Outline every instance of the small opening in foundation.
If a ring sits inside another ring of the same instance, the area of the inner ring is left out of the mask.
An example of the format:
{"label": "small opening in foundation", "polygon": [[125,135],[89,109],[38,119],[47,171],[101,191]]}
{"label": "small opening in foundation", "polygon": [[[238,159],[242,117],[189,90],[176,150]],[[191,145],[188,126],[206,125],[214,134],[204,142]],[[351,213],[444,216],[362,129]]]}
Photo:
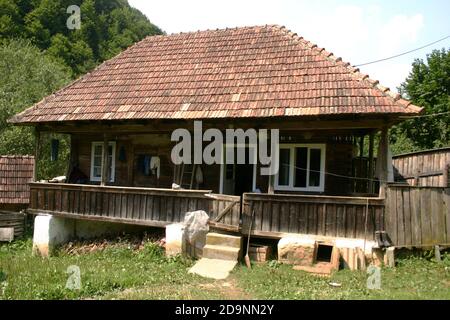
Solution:
{"label": "small opening in foundation", "polygon": [[317,252],[316,257],[316,262],[331,262],[332,256],[333,245],[322,244],[318,244]]}

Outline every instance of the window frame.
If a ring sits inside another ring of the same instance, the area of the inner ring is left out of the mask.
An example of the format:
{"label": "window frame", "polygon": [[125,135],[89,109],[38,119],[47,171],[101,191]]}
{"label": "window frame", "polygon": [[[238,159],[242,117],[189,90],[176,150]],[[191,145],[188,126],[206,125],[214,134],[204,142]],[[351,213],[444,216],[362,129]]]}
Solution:
{"label": "window frame", "polygon": [[[325,176],[326,144],[280,144],[278,149],[290,149],[289,162],[289,185],[279,185],[279,177],[280,169],[275,176],[275,180],[274,189],[278,191],[286,191],[319,192],[324,192],[325,188]],[[306,187],[294,187],[295,166],[295,162],[296,148],[307,148],[307,156]],[[320,173],[319,186],[309,186],[310,180],[310,157],[311,149],[320,149],[321,153]],[[280,160],[280,166],[281,164],[281,158]]]}
{"label": "window frame", "polygon": [[[101,168],[101,172],[103,172],[104,151],[104,142],[94,141],[91,145],[91,153],[90,174],[90,181],[95,182],[101,182],[102,177],[95,177],[94,174],[94,166],[95,148],[99,145],[102,149]],[[115,166],[116,142],[114,141],[109,141],[107,146],[112,146],[111,168],[111,172],[109,181],[107,182],[113,183],[115,180]]]}

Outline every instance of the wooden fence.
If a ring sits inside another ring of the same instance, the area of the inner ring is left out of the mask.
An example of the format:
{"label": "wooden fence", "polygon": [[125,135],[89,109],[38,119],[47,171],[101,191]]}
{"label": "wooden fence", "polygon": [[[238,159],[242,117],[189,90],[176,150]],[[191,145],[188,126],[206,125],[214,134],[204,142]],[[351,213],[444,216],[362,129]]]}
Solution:
{"label": "wooden fence", "polygon": [[[371,198],[319,196],[252,194],[248,193],[243,195],[243,232],[247,233],[252,212],[254,212],[252,234],[261,236],[278,237],[285,233],[292,233],[318,235],[334,237],[365,238],[373,240],[375,230],[384,230],[384,199]],[[366,223],[366,213],[367,215],[367,226]]]}
{"label": "wooden fence", "polygon": [[442,148],[444,149],[439,149],[408,154],[393,157],[393,163],[395,174],[395,180],[398,182],[405,182],[413,186],[424,186],[449,187],[450,148]]}
{"label": "wooden fence", "polygon": [[[30,183],[31,199],[29,213],[47,213],[58,216],[132,224],[154,226],[161,226],[182,221],[186,212],[197,210],[204,210],[210,215],[211,219],[220,224],[228,224],[232,227],[239,227],[239,219],[240,209],[235,197],[211,194],[211,191],[193,190],[181,190],[119,187],[66,184],[38,183]],[[223,212],[225,208],[229,209]]]}
{"label": "wooden fence", "polygon": [[450,245],[450,188],[434,187],[416,187],[396,185],[392,185],[387,188],[386,197],[386,215],[385,220],[386,230],[396,246],[401,247],[430,247],[434,245]]}

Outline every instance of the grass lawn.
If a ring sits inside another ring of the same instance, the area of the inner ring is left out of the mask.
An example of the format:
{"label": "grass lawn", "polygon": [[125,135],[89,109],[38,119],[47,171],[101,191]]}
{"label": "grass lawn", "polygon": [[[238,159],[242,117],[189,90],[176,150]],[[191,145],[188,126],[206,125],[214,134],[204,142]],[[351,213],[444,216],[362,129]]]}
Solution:
{"label": "grass lawn", "polygon": [[[12,242],[12,244],[0,244],[0,299],[450,299],[450,255],[445,254],[440,264],[424,256],[405,257],[397,260],[398,264],[397,269],[381,269],[381,290],[370,290],[366,288],[367,274],[363,272],[352,272],[345,270],[334,273],[331,278],[322,278],[300,271],[293,270],[290,266],[278,264],[274,261],[266,264],[256,265],[250,270],[243,265],[238,266],[227,280],[221,281],[205,279],[187,272],[194,262],[180,257],[172,258],[165,258],[162,249],[152,242],[146,242],[138,246],[127,240],[123,240],[98,250],[78,252],[65,247],[56,251],[56,255],[48,259],[31,256],[31,238]],[[81,273],[81,290],[70,290],[65,288],[68,277],[67,268],[72,265],[79,266]],[[340,287],[331,287],[330,282],[340,283]]]}

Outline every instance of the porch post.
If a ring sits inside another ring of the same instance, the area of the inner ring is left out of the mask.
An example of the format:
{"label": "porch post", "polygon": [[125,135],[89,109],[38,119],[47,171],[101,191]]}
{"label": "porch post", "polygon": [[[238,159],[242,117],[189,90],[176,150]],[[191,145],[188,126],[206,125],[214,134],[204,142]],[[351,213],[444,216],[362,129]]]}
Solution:
{"label": "porch post", "polygon": [[274,183],[275,177],[274,175],[270,175],[269,177],[268,192],[270,194],[274,194]]}
{"label": "porch post", "polygon": [[369,136],[369,159],[368,174],[368,178],[371,180],[368,180],[368,184],[369,188],[368,189],[368,193],[373,193],[373,170],[374,150],[374,134],[372,131]]}
{"label": "porch post", "polygon": [[380,153],[378,156],[378,161],[380,161],[380,173],[379,177],[380,181],[380,186],[379,197],[384,198],[386,190],[388,177],[388,163],[387,165],[388,157],[388,129],[387,127],[383,127],[381,132],[380,141]]}
{"label": "porch post", "polygon": [[35,143],[34,159],[33,176],[33,181],[36,182],[38,178],[38,170],[37,165],[38,167],[38,161],[40,154],[40,131],[36,126],[34,131]]}
{"label": "porch post", "polygon": [[[359,147],[359,177],[364,177],[363,169],[363,165],[364,147],[364,135],[362,135],[360,136]],[[359,185],[361,193],[364,189],[365,190],[366,185],[364,180],[360,180],[360,183],[357,182]]]}
{"label": "porch post", "polygon": [[103,146],[102,172],[101,179],[101,186],[105,186],[106,184],[109,180],[109,169],[108,171],[109,165],[109,158],[108,153],[109,145],[108,140],[106,135],[104,135]]}

